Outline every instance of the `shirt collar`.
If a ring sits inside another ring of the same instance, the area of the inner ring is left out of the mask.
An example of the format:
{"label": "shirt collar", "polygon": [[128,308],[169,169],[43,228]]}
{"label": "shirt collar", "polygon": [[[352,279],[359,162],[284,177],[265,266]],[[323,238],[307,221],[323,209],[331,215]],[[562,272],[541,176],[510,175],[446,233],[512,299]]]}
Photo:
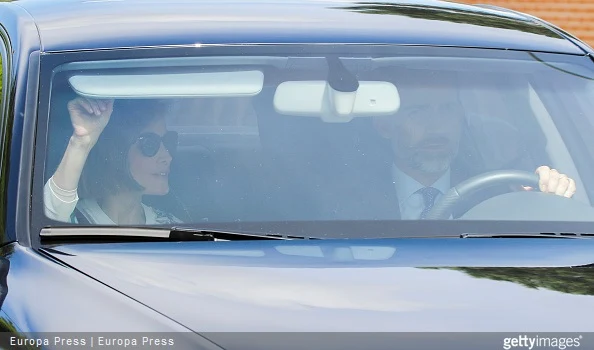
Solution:
{"label": "shirt collar", "polygon": [[[79,201],[78,206],[80,210],[84,213],[87,218],[92,224],[111,225],[116,225],[111,219],[101,208],[96,200],[89,199],[86,199]],[[156,223],[156,213],[143,203],[141,203],[143,208],[146,220],[146,224],[152,224]]]}
{"label": "shirt collar", "polygon": [[[395,185],[400,205],[416,192],[422,188],[426,187],[400,170],[394,163],[392,169],[393,180]],[[451,188],[450,169],[448,169],[431,187],[438,189],[443,194],[447,192]]]}

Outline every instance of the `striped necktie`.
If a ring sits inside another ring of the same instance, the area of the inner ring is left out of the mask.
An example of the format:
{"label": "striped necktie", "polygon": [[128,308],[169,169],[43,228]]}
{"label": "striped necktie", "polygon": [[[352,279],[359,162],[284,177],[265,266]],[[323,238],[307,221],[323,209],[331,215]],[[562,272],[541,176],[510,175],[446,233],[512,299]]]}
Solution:
{"label": "striped necktie", "polygon": [[425,187],[415,192],[422,195],[424,200],[424,206],[425,206],[420,216],[420,219],[425,219],[430,210],[432,209],[434,204],[435,204],[435,200],[440,193],[441,193],[438,189],[431,187]]}

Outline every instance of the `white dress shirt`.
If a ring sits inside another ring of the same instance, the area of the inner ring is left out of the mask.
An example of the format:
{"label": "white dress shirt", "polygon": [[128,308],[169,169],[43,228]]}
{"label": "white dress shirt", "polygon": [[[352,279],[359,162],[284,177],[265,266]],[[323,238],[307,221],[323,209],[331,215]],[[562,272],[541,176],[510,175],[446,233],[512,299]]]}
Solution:
{"label": "white dress shirt", "polygon": [[[79,200],[77,191],[65,191],[54,185],[51,177],[46,183],[44,189],[44,199],[45,213],[47,217],[57,221],[74,223],[78,223],[77,218],[72,214],[77,207],[90,224],[107,225],[116,225],[113,221],[100,207],[96,201],[92,199],[85,199]],[[144,210],[147,225],[182,223],[179,219],[172,215],[153,208],[142,203],[141,204]]]}
{"label": "white dress shirt", "polygon": [[[426,187],[400,170],[396,165],[393,165],[392,170],[392,175],[399,203],[401,220],[418,220],[425,207],[423,196],[419,193],[414,193],[423,188]],[[441,192],[435,199],[435,204],[451,187],[450,170],[448,169],[431,187],[435,188]]]}

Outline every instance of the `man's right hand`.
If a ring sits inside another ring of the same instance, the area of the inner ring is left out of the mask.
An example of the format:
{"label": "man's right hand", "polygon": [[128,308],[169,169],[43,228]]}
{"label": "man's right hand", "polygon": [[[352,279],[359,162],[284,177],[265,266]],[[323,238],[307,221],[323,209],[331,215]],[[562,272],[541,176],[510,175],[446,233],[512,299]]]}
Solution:
{"label": "man's right hand", "polygon": [[68,103],[68,108],[72,124],[74,128],[74,133],[73,137],[78,144],[86,147],[91,148],[95,145],[99,137],[108,123],[113,110],[113,100],[102,100],[90,99],[82,97],[78,97]]}

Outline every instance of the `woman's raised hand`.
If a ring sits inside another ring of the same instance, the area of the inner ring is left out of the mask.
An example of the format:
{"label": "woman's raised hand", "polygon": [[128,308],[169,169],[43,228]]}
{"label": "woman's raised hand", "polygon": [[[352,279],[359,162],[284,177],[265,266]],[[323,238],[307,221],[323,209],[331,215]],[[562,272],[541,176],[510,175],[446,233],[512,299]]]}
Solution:
{"label": "woman's raised hand", "polygon": [[95,145],[99,137],[108,123],[113,110],[113,100],[104,100],[92,99],[81,97],[71,100],[68,104],[68,108],[72,124],[74,128],[74,137],[79,144],[91,148]]}

